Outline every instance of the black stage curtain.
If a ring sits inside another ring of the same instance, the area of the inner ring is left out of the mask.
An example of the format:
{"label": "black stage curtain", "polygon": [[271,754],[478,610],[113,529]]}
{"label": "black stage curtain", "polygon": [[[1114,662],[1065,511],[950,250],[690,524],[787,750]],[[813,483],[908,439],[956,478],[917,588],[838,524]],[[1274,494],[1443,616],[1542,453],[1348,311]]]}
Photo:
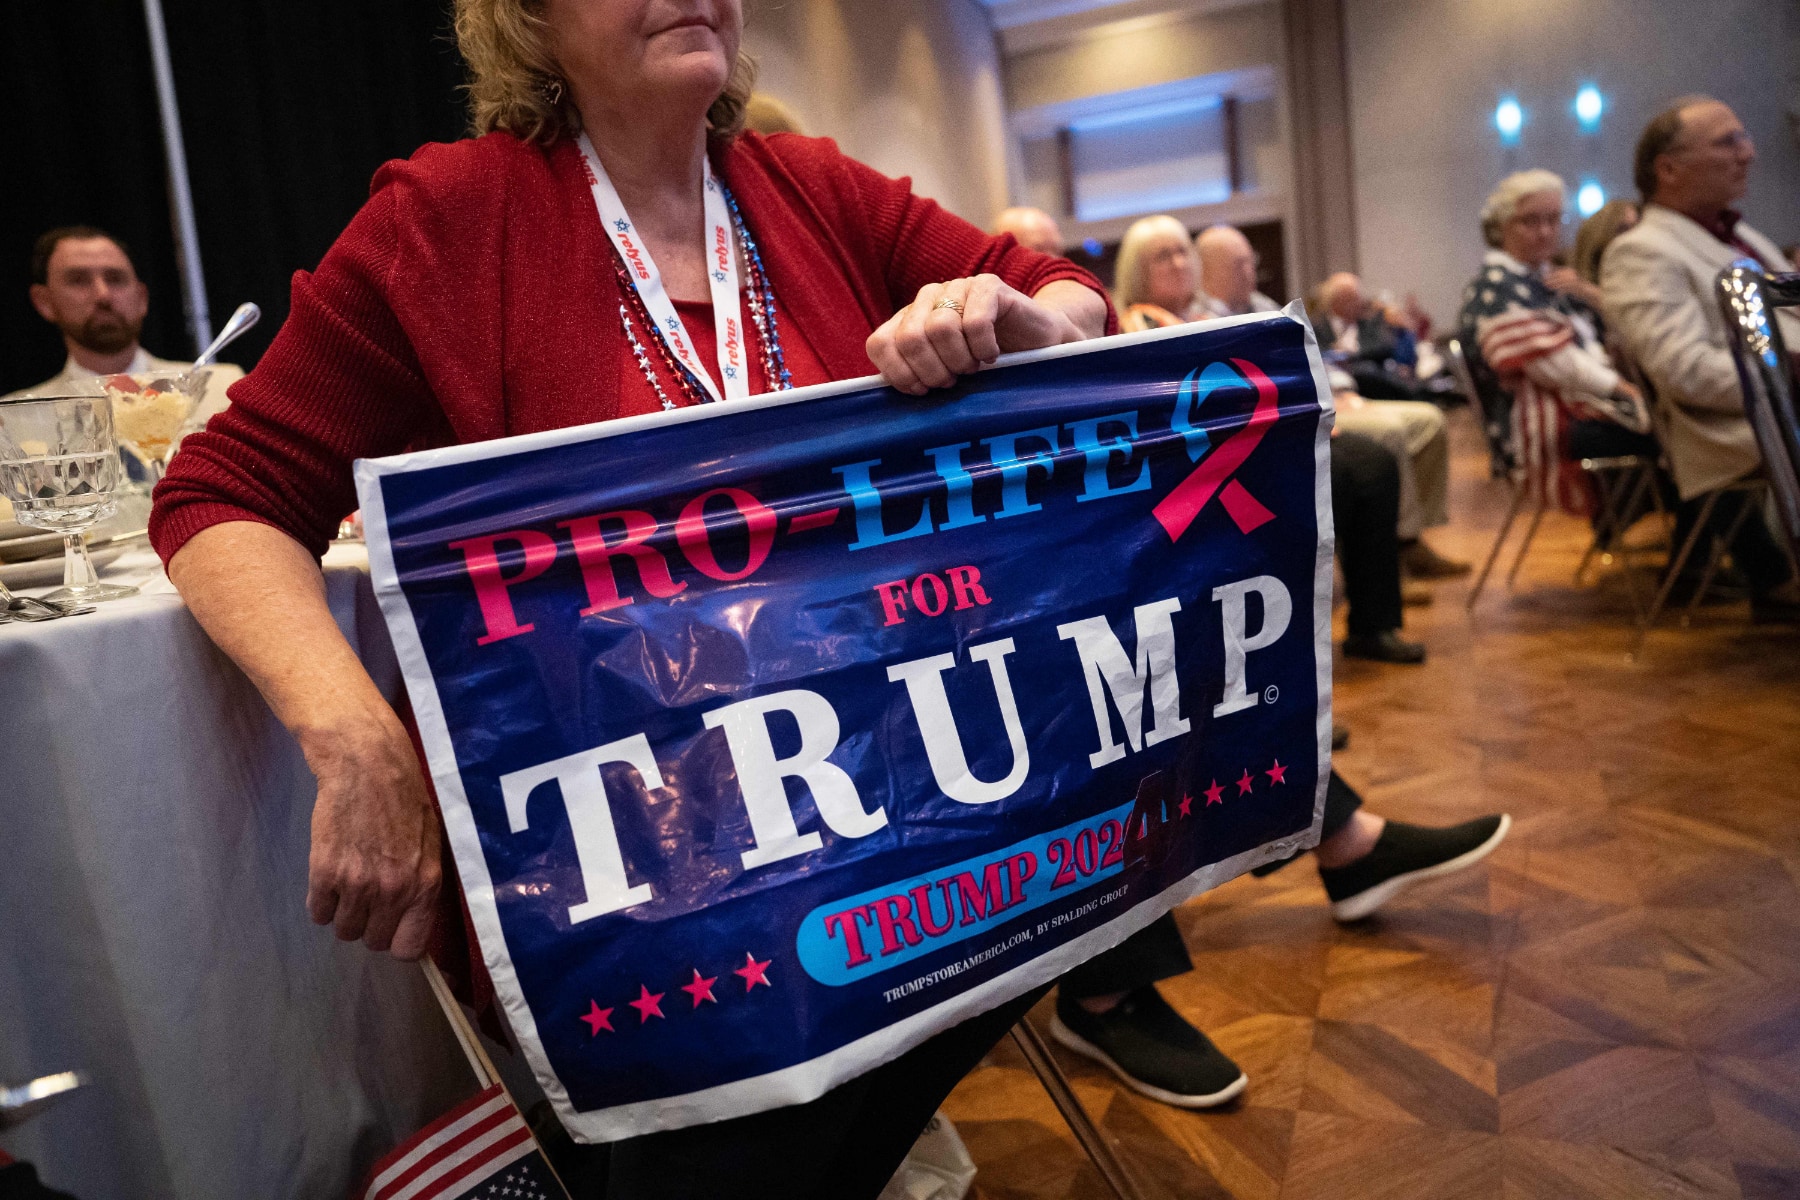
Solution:
{"label": "black stage curtain", "polygon": [[[406,156],[426,141],[451,141],[465,133],[464,70],[453,45],[447,0],[162,0],[214,329],[245,299],[262,306],[263,323],[228,350],[226,359],[250,367],[286,317],[292,272],[313,267],[366,197],[371,175],[383,160]],[[142,6],[135,0],[3,0],[0,65],[15,103],[0,138],[5,184],[0,187],[0,391],[27,386],[55,373],[64,358],[59,336],[32,311],[27,298],[31,242],[45,228],[81,222],[107,228],[126,240],[152,297],[141,341],[153,353],[173,359],[191,355],[176,263],[161,137]]]}

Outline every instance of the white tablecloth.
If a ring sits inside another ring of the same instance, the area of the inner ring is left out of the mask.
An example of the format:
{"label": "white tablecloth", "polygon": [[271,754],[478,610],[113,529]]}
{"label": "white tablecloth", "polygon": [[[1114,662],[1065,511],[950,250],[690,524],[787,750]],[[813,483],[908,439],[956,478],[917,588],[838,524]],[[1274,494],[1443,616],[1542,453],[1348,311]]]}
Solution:
{"label": "white tablecloth", "polygon": [[[341,1197],[373,1159],[473,1090],[473,1080],[417,968],[338,942],[303,913],[314,783],[296,746],[242,674],[212,645],[158,572],[140,596],[101,605],[95,613],[34,625],[0,624],[0,1081],[15,1081],[73,1067],[89,1072],[94,1085],[0,1141],[10,1154],[36,1162],[45,1181],[85,1199]],[[352,550],[327,560],[328,595],[336,620],[391,696],[398,679],[369,583]],[[154,571],[154,559],[138,550],[104,575]]]}

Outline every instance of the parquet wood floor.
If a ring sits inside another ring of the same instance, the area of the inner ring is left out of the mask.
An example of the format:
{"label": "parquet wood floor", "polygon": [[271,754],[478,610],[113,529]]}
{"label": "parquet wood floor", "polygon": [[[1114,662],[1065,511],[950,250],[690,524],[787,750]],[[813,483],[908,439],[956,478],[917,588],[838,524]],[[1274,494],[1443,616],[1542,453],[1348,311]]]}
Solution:
{"label": "parquet wood floor", "polygon": [[[1429,663],[1412,669],[1338,660],[1335,699],[1354,739],[1337,764],[1377,812],[1429,824],[1505,809],[1517,820],[1511,838],[1481,867],[1410,891],[1362,927],[1336,927],[1309,861],[1264,880],[1242,878],[1178,910],[1197,969],[1162,985],[1165,995],[1250,1073],[1247,1095],[1223,1112],[1187,1113],[1135,1096],[1083,1059],[1057,1051],[1078,1092],[1124,1153],[1149,1196],[1300,1200],[1800,1197],[1800,629],[1749,626],[1746,605],[1704,608],[1688,630],[1666,621],[1637,663],[1626,659],[1633,629],[1622,575],[1571,584],[1585,532],[1574,520],[1548,517],[1512,595],[1492,584],[1473,620],[1464,615],[1465,582],[1439,584],[1434,607],[1408,610],[1408,632],[1430,645]],[[980,1167],[975,1193],[986,1200],[1102,1200],[1106,1191],[1010,1042],[1002,1044],[945,1105]],[[1505,509],[1502,486],[1487,479],[1477,432],[1466,412],[1454,414],[1453,526],[1431,536],[1442,551],[1478,559]]]}

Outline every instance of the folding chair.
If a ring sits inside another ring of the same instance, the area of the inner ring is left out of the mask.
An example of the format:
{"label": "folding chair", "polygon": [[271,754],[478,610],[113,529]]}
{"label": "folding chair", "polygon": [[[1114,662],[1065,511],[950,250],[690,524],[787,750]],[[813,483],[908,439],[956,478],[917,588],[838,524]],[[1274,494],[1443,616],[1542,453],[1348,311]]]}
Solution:
{"label": "folding chair", "polygon": [[[1658,461],[1642,454],[1579,459],[1579,467],[1593,478],[1601,503],[1592,538],[1574,574],[1578,586],[1594,558],[1609,564],[1616,556],[1623,564],[1635,612],[1641,622],[1646,610],[1623,537],[1647,490],[1659,515],[1664,512],[1656,482]],[[1512,502],[1464,605],[1471,613],[1532,490],[1539,490],[1538,500],[1505,579],[1511,589],[1546,509],[1541,490],[1528,488],[1510,438],[1510,410],[1491,390],[1480,387],[1460,339],[1450,338],[1446,345],[1447,358],[1460,386],[1468,390],[1481,414],[1495,476],[1505,478],[1513,491]]]}
{"label": "folding chair", "polygon": [[1515,465],[1515,457],[1510,442],[1510,408],[1494,390],[1480,387],[1476,379],[1466,351],[1459,337],[1449,337],[1445,344],[1445,356],[1458,388],[1467,396],[1472,407],[1479,415],[1490,455],[1490,473],[1493,478],[1510,478]]}
{"label": "folding chair", "polygon": [[1796,400],[1792,360],[1772,310],[1783,307],[1800,307],[1800,273],[1767,276],[1753,259],[1741,259],[1722,272],[1716,284],[1748,418],[1764,459],[1764,475],[1788,541],[1790,556],[1800,557],[1800,406]]}
{"label": "folding chair", "polygon": [[1682,626],[1687,626],[1715,576],[1727,547],[1751,512],[1762,503],[1767,489],[1767,482],[1760,477],[1735,482],[1705,494],[1699,516],[1672,560],[1647,612],[1641,613],[1638,633],[1631,653],[1634,658],[1641,650],[1650,629],[1661,613],[1675,584],[1701,538],[1707,534],[1712,515],[1722,497],[1729,494],[1742,494],[1744,499],[1736,516],[1722,535],[1715,538],[1702,575],[1683,611]]}
{"label": "folding chair", "polygon": [[1738,513],[1723,536],[1715,538],[1703,575],[1683,613],[1682,625],[1688,625],[1730,542],[1750,513],[1772,496],[1785,534],[1790,561],[1800,554],[1800,417],[1797,413],[1794,382],[1787,348],[1772,310],[1782,307],[1800,307],[1800,273],[1769,276],[1754,259],[1739,259],[1717,276],[1716,289],[1740,383],[1745,413],[1755,435],[1764,462],[1758,474],[1707,494],[1697,521],[1679,549],[1640,627],[1633,654],[1640,652],[1649,631],[1663,609],[1674,582],[1704,535],[1721,496],[1736,493],[1745,496]]}
{"label": "folding chair", "polygon": [[1011,1031],[1012,1038],[1090,1160],[1117,1200],[1142,1200],[1142,1193],[1073,1091],[1042,1037],[1026,1018],[1021,1018]]}

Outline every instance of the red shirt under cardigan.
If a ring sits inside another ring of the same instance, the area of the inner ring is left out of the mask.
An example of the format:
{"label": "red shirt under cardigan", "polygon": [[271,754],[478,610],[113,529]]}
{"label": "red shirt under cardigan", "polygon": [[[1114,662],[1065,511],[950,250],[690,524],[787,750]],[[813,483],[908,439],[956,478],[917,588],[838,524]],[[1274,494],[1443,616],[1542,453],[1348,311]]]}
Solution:
{"label": "red shirt under cardigan", "polygon": [[[232,406],[185,442],[156,491],[150,538],[165,562],[197,531],[219,522],[254,519],[283,530],[318,555],[355,505],[352,460],[594,422],[658,409],[624,341],[614,263],[573,143],[566,138],[547,148],[495,133],[452,144],[434,144],[379,169],[369,199],[313,273],[296,273],[289,317],[254,371],[230,389]],[[1060,278],[1101,289],[1093,276],[1067,261],[1023,249],[1009,236],[993,237],[838,151],[831,140],[745,133],[713,155],[757,242],[776,298],[779,333],[796,386],[869,374],[865,338],[924,285],[990,271],[1027,295]],[[694,330],[704,358],[714,357],[711,330]]]}

